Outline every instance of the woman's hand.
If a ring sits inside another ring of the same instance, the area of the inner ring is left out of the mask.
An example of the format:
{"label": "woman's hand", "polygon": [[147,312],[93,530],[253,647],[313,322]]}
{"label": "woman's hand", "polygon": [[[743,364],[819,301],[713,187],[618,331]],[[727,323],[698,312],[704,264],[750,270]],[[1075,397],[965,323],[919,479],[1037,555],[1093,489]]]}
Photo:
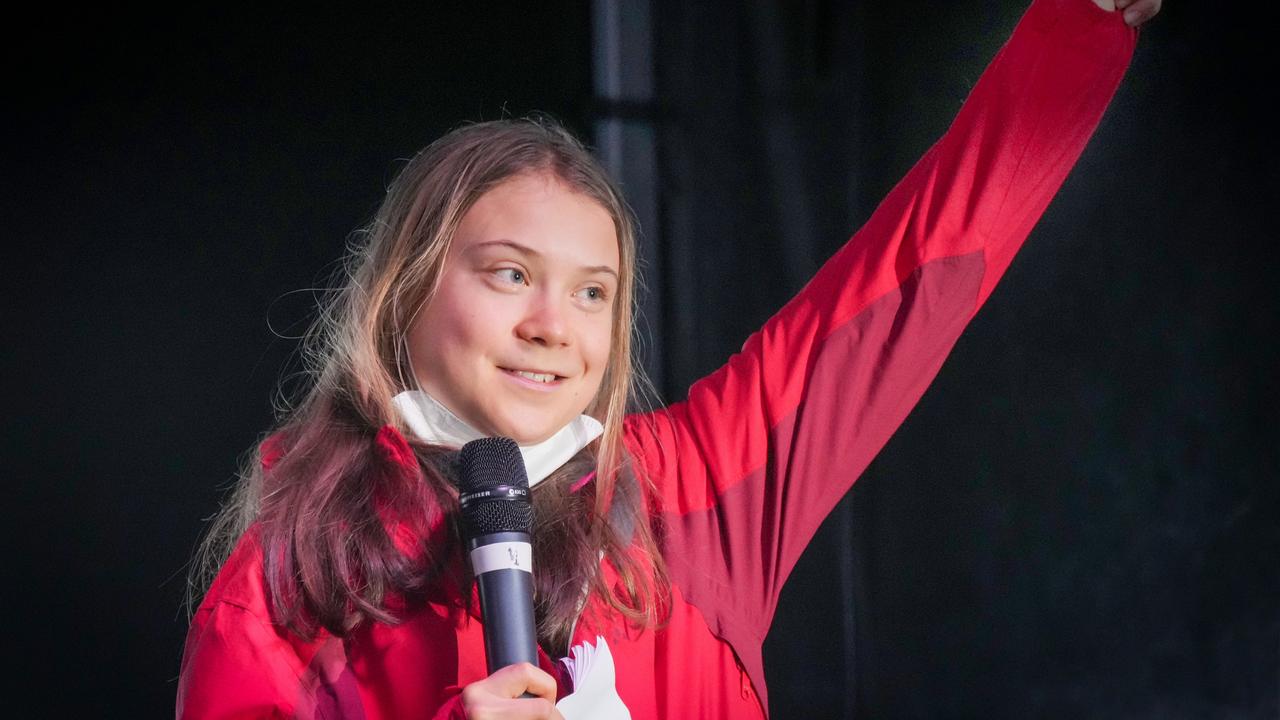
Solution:
{"label": "woman's hand", "polygon": [[[484,679],[467,685],[462,691],[461,698],[463,708],[469,720],[564,720],[555,706],[556,682],[548,673],[526,662],[500,669]],[[538,696],[533,698],[520,698],[526,692]]]}
{"label": "woman's hand", "polygon": [[1122,10],[1125,22],[1132,27],[1137,27],[1154,17],[1161,10],[1162,0],[1092,0],[1101,8],[1108,11]]}

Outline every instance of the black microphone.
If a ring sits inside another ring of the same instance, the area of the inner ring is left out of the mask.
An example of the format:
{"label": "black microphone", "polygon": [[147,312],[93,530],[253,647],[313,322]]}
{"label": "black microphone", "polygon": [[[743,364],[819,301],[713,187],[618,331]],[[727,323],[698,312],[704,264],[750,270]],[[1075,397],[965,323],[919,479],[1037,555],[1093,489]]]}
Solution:
{"label": "black microphone", "polygon": [[531,532],[533,511],[525,466],[517,444],[509,438],[498,437],[475,440],[465,444],[457,459],[463,536],[479,591],[488,673],[522,661],[538,666],[533,597]]}

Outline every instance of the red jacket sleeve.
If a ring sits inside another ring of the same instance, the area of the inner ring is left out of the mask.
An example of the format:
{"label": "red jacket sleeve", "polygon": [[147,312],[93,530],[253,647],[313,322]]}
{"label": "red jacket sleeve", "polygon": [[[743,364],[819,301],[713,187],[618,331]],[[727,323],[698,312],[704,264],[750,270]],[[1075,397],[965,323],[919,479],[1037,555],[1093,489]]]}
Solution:
{"label": "red jacket sleeve", "polygon": [[299,662],[293,650],[267,625],[250,610],[228,603],[219,602],[210,608],[201,610],[194,619],[188,635],[178,690],[176,716],[184,720],[247,718],[294,718],[301,688]]}
{"label": "red jacket sleeve", "polygon": [[627,421],[627,446],[658,489],[665,534],[664,551],[673,581],[704,615],[712,631],[733,645],[759,690],[764,688],[760,649],[784,581],[816,529],[916,403],[971,318],[985,300],[1083,150],[1126,69],[1137,37],[1117,13],[1106,13],[1089,0],[1036,0],[972,91],[949,130],[890,193],[869,220],[802,290],[719,370],[695,384],[684,402]]}
{"label": "red jacket sleeve", "polygon": [[[321,649],[305,667],[296,648],[284,641],[276,631],[249,609],[221,601],[214,607],[201,611],[193,621],[186,646],[177,699],[176,716],[183,720],[249,718],[287,718],[302,720],[364,716],[365,710],[354,679],[345,672],[345,658],[340,655],[340,641]],[[459,688],[447,689],[445,702],[430,715],[434,720],[465,720]],[[318,656],[327,649],[334,650],[337,662],[326,662]],[[324,676],[324,669],[331,670],[336,677]]]}
{"label": "red jacket sleeve", "polygon": [[307,645],[296,647],[289,637],[271,624],[262,577],[262,553],[255,529],[251,528],[237,543],[192,619],[185,645],[177,695],[176,716],[185,720],[240,718],[293,718],[310,703],[303,693],[303,677],[312,654]]}
{"label": "red jacket sleeve", "polygon": [[[430,686],[439,690],[428,693],[422,705],[411,705],[415,717],[430,717],[436,720],[463,720],[460,686],[444,686],[451,670],[456,673],[458,668],[444,659],[457,649],[439,638],[441,633],[453,636],[452,622],[431,624],[431,630],[414,623],[381,629],[375,638],[363,633],[347,641],[356,644],[364,657],[387,663],[370,676],[368,669],[353,665],[347,654],[347,643],[323,631],[308,642],[272,623],[263,580],[262,553],[255,527],[249,528],[225,563],[192,620],[185,647],[176,700],[176,717],[182,720],[249,718],[292,718],[300,720],[352,717],[404,717],[404,690]],[[390,661],[382,649],[389,645],[407,646],[409,656],[421,661],[421,645],[435,642],[440,663],[421,667],[398,656]],[[413,632],[411,639],[399,634]]]}

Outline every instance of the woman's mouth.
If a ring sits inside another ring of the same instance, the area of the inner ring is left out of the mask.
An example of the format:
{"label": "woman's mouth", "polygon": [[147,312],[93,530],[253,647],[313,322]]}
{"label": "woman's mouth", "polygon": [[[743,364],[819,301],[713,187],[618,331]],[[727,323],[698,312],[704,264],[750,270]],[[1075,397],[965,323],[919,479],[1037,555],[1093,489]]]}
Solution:
{"label": "woman's mouth", "polygon": [[530,382],[545,385],[550,385],[562,379],[564,377],[551,373],[527,370],[522,370],[507,368],[500,368],[506,373]]}

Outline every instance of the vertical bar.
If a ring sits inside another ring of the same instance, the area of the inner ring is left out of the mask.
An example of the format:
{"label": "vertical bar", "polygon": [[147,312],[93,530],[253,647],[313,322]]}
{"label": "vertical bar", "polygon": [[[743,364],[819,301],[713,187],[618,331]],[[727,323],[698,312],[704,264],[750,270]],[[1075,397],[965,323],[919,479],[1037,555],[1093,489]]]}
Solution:
{"label": "vertical bar", "polygon": [[660,323],[662,316],[663,269],[660,249],[656,157],[656,131],[652,114],[626,117],[620,108],[652,109],[653,95],[651,8],[649,0],[593,0],[593,83],[598,107],[602,108],[595,121],[595,145],[602,162],[622,187],[639,225],[638,253],[640,286],[637,295],[638,346],[641,364],[656,389],[663,387],[665,377],[663,332]]}

